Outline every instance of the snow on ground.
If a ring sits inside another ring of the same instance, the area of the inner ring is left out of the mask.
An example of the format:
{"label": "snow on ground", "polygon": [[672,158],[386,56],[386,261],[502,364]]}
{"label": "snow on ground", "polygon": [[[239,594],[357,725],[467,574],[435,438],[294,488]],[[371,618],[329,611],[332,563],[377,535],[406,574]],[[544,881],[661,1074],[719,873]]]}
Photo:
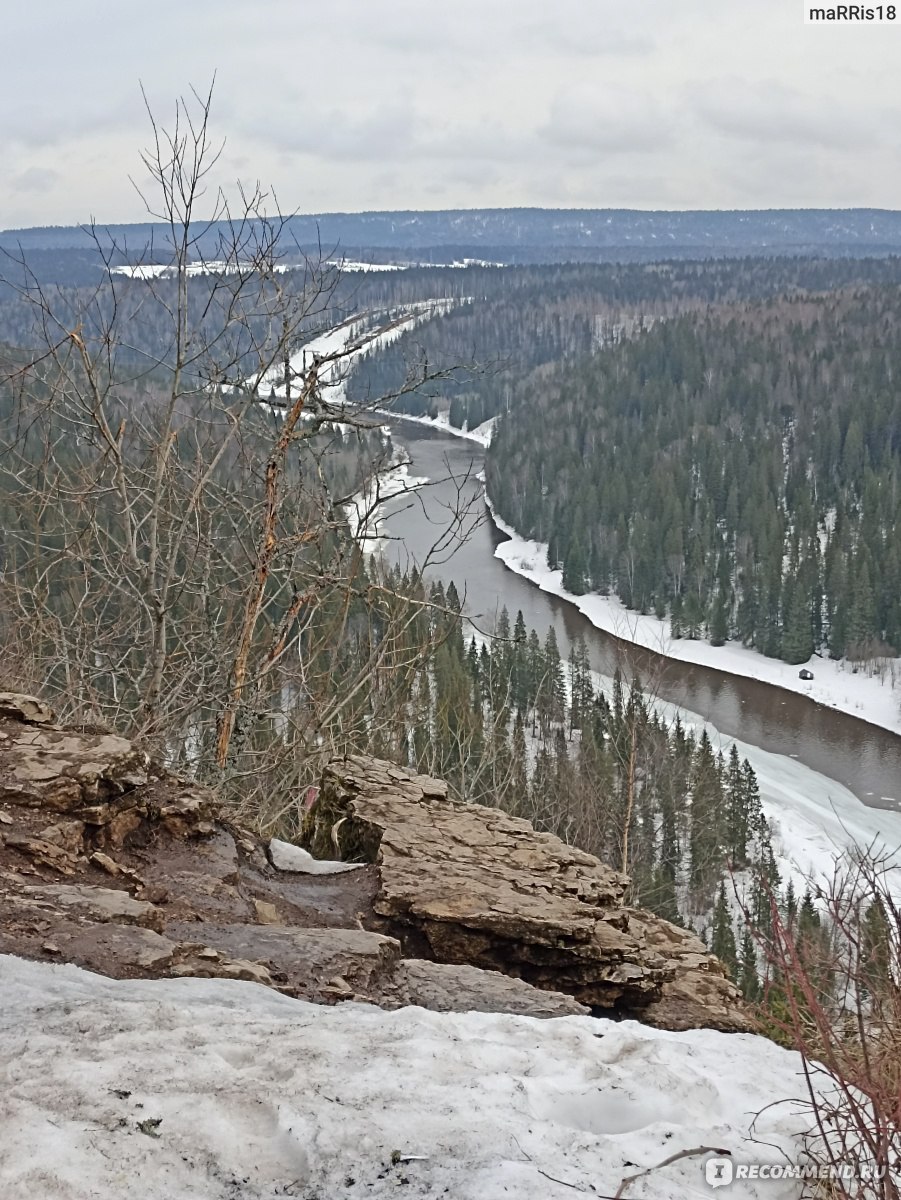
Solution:
{"label": "snow on ground", "polygon": [[[162,278],[173,278],[176,273],[176,267],[171,262],[164,264],[138,263],[117,265],[110,268],[110,274],[117,274],[132,278],[146,281]],[[186,264],[185,273],[188,277],[195,277],[214,274],[221,275],[230,275],[253,270],[253,264],[248,262],[235,263],[234,261],[214,260],[197,260]],[[273,269],[277,273],[285,273],[303,266],[303,264],[276,264]]]}
{"label": "snow on ground", "polygon": [[[430,263],[418,262],[378,263],[353,260],[333,259],[322,262],[323,269],[331,267],[342,273],[392,272],[423,268],[436,269],[461,269],[475,266],[486,267],[501,267],[505,264],[474,258],[465,258],[448,262]],[[146,281],[161,278],[175,277],[176,269],[171,262],[162,264],[147,263],[123,264],[111,267],[110,273]],[[216,260],[197,260],[186,264],[186,274],[190,277],[214,274],[228,275],[252,269],[253,265],[249,262],[236,263],[232,261]],[[307,262],[278,263],[273,268],[277,274],[309,269]]]}
{"label": "snow on ground", "polygon": [[[805,1094],[798,1057],[759,1037],[703,1031],[673,1034],[632,1023],[569,1017],[549,1021],[483,1014],[439,1014],[411,1007],[391,1013],[355,1003],[325,1008],[290,999],[255,984],[217,980],[113,981],[77,969],[0,956],[0,1196],[64,1200],[201,1200],[273,1200],[277,1196],[348,1200],[356,1196],[498,1200],[565,1200],[575,1194],[613,1196],[622,1179],[686,1150],[708,1145],[730,1151],[736,1163],[797,1163],[807,1118],[796,1101]],[[630,1200],[670,1200],[711,1195],[704,1178],[707,1155],[682,1158],[628,1186]],[[795,1180],[736,1181],[727,1191],[734,1200],[788,1200],[802,1195]]]}
{"label": "snow on ground", "polygon": [[[769,658],[736,644],[714,647],[704,640],[672,639],[669,621],[629,611],[617,598],[590,594],[576,597],[562,587],[562,570],[552,571],[547,567],[547,545],[522,538],[492,511],[492,517],[498,528],[511,538],[496,548],[495,556],[516,573],[530,580],[545,591],[569,600],[598,628],[672,659],[710,667],[723,672],[748,677],[807,696],[815,701],[897,733],[901,733],[901,690],[893,688],[891,681],[869,676],[861,670],[855,673],[848,663],[814,657],[806,664],[815,676],[813,681],[802,681],[797,677],[802,665],[794,666]],[[901,662],[893,660],[900,670]]]}
{"label": "snow on ground", "polygon": [[366,489],[358,493],[345,507],[351,535],[357,539],[364,554],[375,554],[381,550],[384,533],[382,511],[384,504],[399,495],[414,492],[428,482],[427,478],[411,476],[407,461],[399,461],[389,469],[373,477]]}
{"label": "snow on ground", "polygon": [[490,443],[498,417],[492,417],[470,430],[465,426],[461,428],[451,425],[446,412],[438,414],[434,417],[424,416],[416,416],[398,413],[390,410],[376,409],[376,413],[406,422],[418,424],[438,430],[446,434],[475,442],[487,448]]}
{"label": "snow on ground", "polygon": [[[714,746],[727,753],[734,740],[742,758],[748,758],[757,776],[763,809],[773,834],[773,848],[785,883],[791,878],[802,893],[808,882],[832,880],[836,859],[853,847],[891,854],[893,866],[901,866],[901,812],[866,807],[847,787],[795,760],[724,735],[697,714],[659,701],[655,705],[674,720],[677,713],[685,726],[699,733],[705,727]],[[901,719],[898,714],[900,695],[877,681],[853,675],[833,663],[814,658],[810,666],[817,676],[813,684],[797,680],[798,669],[738,647],[712,648],[708,643],[668,639],[668,624],[627,611],[617,599],[597,596],[575,596],[562,589],[562,571],[550,571],[546,561],[547,545],[522,539],[491,511],[496,525],[511,538],[494,551],[504,564],[543,589],[575,604],[596,627],[671,657],[754,678],[806,694],[819,701],[901,733]],[[901,870],[891,874],[901,895]],[[596,685],[609,686],[609,680],[597,675]],[[853,694],[855,704],[846,701]]]}
{"label": "snow on ground", "polygon": [[[332,406],[343,404],[346,398],[346,383],[355,361],[360,356],[391,344],[407,330],[465,301],[445,298],[433,298],[403,305],[394,310],[398,315],[381,326],[374,325],[371,318],[360,314],[322,333],[303,345],[290,359],[290,367],[295,376],[299,376],[312,364],[314,356],[321,358],[333,355],[339,356],[322,367],[319,377],[323,398]],[[276,397],[285,397],[283,365],[276,364],[260,378],[258,385],[260,391],[271,386]],[[363,406],[366,412],[378,411]]]}
{"label": "snow on ground", "polygon": [[[727,758],[733,741],[741,758],[749,761],[757,777],[762,807],[772,833],[773,850],[785,885],[791,878],[797,893],[803,894],[808,885],[832,881],[837,861],[854,849],[872,849],[874,855],[890,855],[892,867],[901,867],[901,812],[868,807],[845,786],[790,757],[774,753],[720,732],[713,724],[692,711],[656,698],[652,707],[671,723],[679,718],[684,728],[697,736],[706,729],[714,751],[721,750]],[[612,697],[612,678],[592,671],[594,687]],[[901,901],[901,870],[892,871],[890,883]]]}
{"label": "snow on ground", "polygon": [[489,267],[501,267],[506,264],[475,258],[465,258],[446,262],[426,262],[372,263],[359,261],[343,260],[336,261],[336,265],[344,272],[350,273],[363,272],[395,271],[426,268],[431,269],[461,269],[474,266]]}
{"label": "snow on ground", "polygon": [[316,875],[330,875],[346,873],[360,869],[364,864],[342,862],[315,858],[300,846],[274,838],[269,841],[269,856],[274,867],[279,870],[286,872]]}
{"label": "snow on ground", "polygon": [[[654,706],[674,719],[678,713],[684,726],[698,734],[705,727],[715,750],[721,748],[726,756],[734,740],[742,760],[747,758],[756,773],[763,810],[771,829],[773,849],[785,885],[792,878],[797,893],[803,893],[809,882],[826,882],[833,879],[836,860],[851,848],[872,849],[875,855],[889,854],[893,868],[901,867],[901,812],[866,807],[847,787],[795,760],[724,735],[698,715],[659,701]],[[890,884],[901,900],[901,869],[891,871]]]}
{"label": "snow on ground", "polygon": [[351,273],[389,272],[398,271],[406,269],[406,265],[394,263],[378,263],[350,260],[335,260],[334,263],[342,272]]}
{"label": "snow on ground", "polygon": [[[892,867],[901,867],[901,812],[869,808],[845,786],[790,757],[777,754],[725,734],[701,715],[661,699],[653,699],[653,709],[671,724],[678,718],[685,729],[698,737],[705,729],[715,752],[720,749],[727,758],[734,742],[741,758],[749,761],[757,777],[762,807],[772,833],[772,845],[784,886],[791,879],[799,896],[811,885],[832,881],[838,859],[846,860],[849,849],[871,849],[875,856],[886,855]],[[611,699],[613,694],[613,677],[591,670],[593,688]],[[478,627],[468,622],[465,629],[466,643],[473,637],[479,648],[490,639]],[[901,870],[893,870],[887,882],[901,902]],[[569,704],[569,678],[564,679]]]}

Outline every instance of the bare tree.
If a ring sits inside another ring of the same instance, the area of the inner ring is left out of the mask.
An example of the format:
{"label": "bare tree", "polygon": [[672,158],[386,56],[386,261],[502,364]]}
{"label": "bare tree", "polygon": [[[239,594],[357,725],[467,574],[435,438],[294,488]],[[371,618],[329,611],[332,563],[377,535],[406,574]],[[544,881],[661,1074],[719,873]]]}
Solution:
{"label": "bare tree", "polygon": [[[433,647],[428,605],[418,574],[403,577],[364,555],[346,516],[353,495],[366,497],[355,525],[367,525],[384,497],[380,479],[398,464],[368,409],[384,408],[393,395],[350,410],[341,387],[350,360],[398,320],[359,313],[325,343],[315,339],[335,324],[337,273],[320,254],[312,258],[291,240],[288,220],[259,186],[231,200],[211,182],[221,149],[210,136],[211,91],[178,101],[171,128],[161,127],[148,107],[153,139],[142,160],[154,188],[144,201],[163,233],[130,275],[116,269],[129,250],[95,227],[91,233],[106,270],[93,290],[47,289],[19,257],[12,273],[21,301],[30,309],[33,342],[26,355],[8,360],[0,419],[0,490],[5,532],[0,578],[2,644],[30,682],[52,696],[64,715],[102,721],[145,739],[170,761],[218,778],[255,811],[282,812],[293,787],[315,776],[322,755],[363,744],[396,714],[398,700]],[[402,391],[423,384],[426,372],[413,370]]]}

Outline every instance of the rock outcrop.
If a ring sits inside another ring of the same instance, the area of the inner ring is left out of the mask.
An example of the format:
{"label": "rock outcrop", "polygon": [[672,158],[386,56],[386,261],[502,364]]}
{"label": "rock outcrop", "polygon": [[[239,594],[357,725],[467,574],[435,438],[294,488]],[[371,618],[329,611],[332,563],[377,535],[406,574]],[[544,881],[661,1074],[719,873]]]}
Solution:
{"label": "rock outcrop", "polygon": [[330,875],[278,869],[260,839],[218,817],[214,793],[156,768],[136,745],[118,736],[59,728],[48,708],[37,698],[0,693],[0,951],[48,961],[67,961],[114,977],[213,976],[259,982],[288,994],[324,1003],[358,1000],[395,1008],[410,1003],[441,1010],[477,1009],[544,1016],[579,1014],[586,1010],[570,996],[544,992],[495,972],[405,960],[399,940],[369,928],[378,922],[371,905],[379,883],[374,865]]}
{"label": "rock outcrop", "polygon": [[729,1031],[750,1028],[736,989],[727,980],[722,966],[693,934],[646,911],[623,906],[628,880],[587,854],[497,809],[450,802],[445,784],[364,756],[332,762],[325,772],[319,798],[308,819],[308,844],[315,855],[341,850],[346,858],[376,864],[379,884],[372,904],[382,930],[398,938],[409,956],[500,971],[540,988],[561,990],[595,1010],[610,1011],[672,1029],[708,1026]]}
{"label": "rock outcrop", "polygon": [[270,848],[223,817],[211,791],[161,770],[133,743],[112,734],[60,728],[40,699],[0,693],[0,951],[51,961],[68,961],[115,977],[212,976],[248,980],[325,1004],[357,999],[390,1007],[413,1003],[440,1010],[476,1010],[550,1016],[605,1010],[671,1028],[747,1029],[747,1019],[720,966],[693,936],[645,912],[622,907],[627,880],[590,857],[497,810],[449,802],[444,784],[371,758],[355,758],[331,763],[308,819],[309,847],[317,858],[359,863],[359,868],[311,874],[306,856],[281,845]]}

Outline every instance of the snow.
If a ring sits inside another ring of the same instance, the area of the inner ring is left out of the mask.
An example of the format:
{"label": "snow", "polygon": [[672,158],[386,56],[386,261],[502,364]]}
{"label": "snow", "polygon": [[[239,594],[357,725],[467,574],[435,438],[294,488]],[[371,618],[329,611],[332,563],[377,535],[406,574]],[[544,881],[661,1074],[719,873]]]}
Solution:
{"label": "snow", "polygon": [[[845,857],[848,849],[871,849],[875,856],[889,855],[894,869],[901,865],[901,812],[869,808],[845,786],[791,758],[768,751],[723,734],[703,718],[677,706],[657,701],[654,707],[672,720],[678,715],[686,729],[697,733],[706,728],[714,750],[721,749],[726,756],[734,742],[742,759],[748,759],[757,777],[762,807],[771,830],[773,851],[785,885],[791,878],[797,894],[803,893],[809,884],[824,884],[833,879],[837,860]],[[887,880],[901,901],[901,871],[893,869]]]}
{"label": "snow", "polygon": [[[354,1196],[502,1200],[563,1200],[575,1194],[612,1196],[623,1179],[688,1149],[705,1146],[727,1149],[737,1163],[799,1161],[808,1118],[797,1099],[805,1094],[798,1056],[756,1036],[699,1031],[671,1034],[637,1024],[585,1018],[536,1019],[484,1014],[439,1014],[411,1007],[390,1013],[364,1005],[314,1006],[250,983],[202,979],[115,982],[78,969],[0,956],[0,1055],[4,1084],[0,1097],[0,1196],[64,1200],[175,1200],[273,1200],[277,1196],[348,1200]],[[637,1200],[708,1196],[703,1163],[709,1155],[682,1158],[630,1184],[627,1194]],[[736,1200],[796,1200],[802,1191],[795,1180],[735,1181],[728,1194]]]}
{"label": "snow", "polygon": [[406,269],[405,265],[393,263],[374,263],[351,260],[339,260],[334,264],[343,272],[350,273],[391,272]]}
{"label": "snow", "polygon": [[[380,263],[341,259],[325,260],[322,264],[323,268],[333,267],[342,273],[394,272],[415,269],[463,269],[471,267],[501,267],[505,264],[474,258],[465,258],[446,262],[430,263],[422,262]],[[158,264],[142,263],[116,265],[110,268],[110,273],[146,281],[176,276],[176,267],[171,263]],[[185,271],[188,277],[216,274],[228,275],[254,270],[254,264],[247,262],[238,263],[221,260],[198,260],[187,263]],[[273,269],[277,273],[308,269],[305,262],[275,264]]]}
{"label": "snow", "polygon": [[464,258],[446,262],[428,262],[374,263],[350,260],[340,260],[336,264],[342,272],[352,273],[361,272],[396,271],[415,269],[462,269],[475,266],[484,267],[501,267],[506,264],[475,258]]}
{"label": "snow", "polygon": [[[176,267],[172,262],[164,264],[141,263],[116,265],[110,268],[110,274],[117,274],[132,278],[146,281],[164,278],[173,278],[176,274]],[[185,273],[187,277],[193,277],[216,274],[221,275],[230,275],[254,270],[254,264],[247,262],[236,263],[232,261],[216,260],[196,260],[186,264]],[[304,264],[276,264],[273,269],[277,273],[284,273],[301,268]]]}
{"label": "snow", "polygon": [[280,871],[316,875],[325,875],[338,874],[360,869],[361,864],[316,859],[301,847],[274,838],[269,841],[269,856],[273,865]]}
{"label": "snow", "polygon": [[[893,674],[901,675],[901,660],[890,660],[884,677],[867,675],[862,668],[856,672],[851,664],[813,657],[806,664],[790,665],[731,642],[716,648],[704,640],[672,639],[669,621],[628,610],[616,597],[592,594],[576,596],[563,589],[561,570],[552,571],[547,565],[547,544],[521,538],[512,527],[498,517],[489,503],[495,525],[511,539],[497,547],[494,555],[514,572],[528,579],[547,592],[569,600],[599,629],[678,661],[706,666],[730,674],[748,677],[806,696],[818,702],[901,735],[901,693],[893,688]],[[804,665],[814,673],[813,681],[801,681],[797,674]]]}
{"label": "snow", "polygon": [[396,464],[373,477],[366,488],[355,495],[345,508],[351,534],[358,542],[364,554],[370,555],[379,553],[382,547],[384,534],[382,511],[384,504],[399,495],[415,492],[429,481],[425,477],[410,476],[408,462],[399,460],[402,452],[396,451]]}
{"label": "snow", "polygon": [[398,413],[390,410],[376,409],[375,412],[392,418],[433,428],[452,436],[475,442],[487,448],[491,441],[498,417],[492,417],[470,430],[465,426],[461,428],[451,425],[447,413],[439,413],[435,417],[410,415]]}
{"label": "snow", "polygon": [[[290,358],[290,367],[295,377],[301,375],[313,361],[313,356],[323,357],[336,356],[333,360],[323,365],[319,373],[319,381],[326,401],[332,406],[346,403],[346,382],[355,360],[360,356],[391,344],[405,331],[465,301],[443,298],[433,298],[407,304],[392,310],[396,315],[380,327],[374,324],[373,317],[360,314],[320,334],[306,343]],[[258,387],[261,391],[271,386],[276,396],[283,398],[285,394],[283,365],[277,364],[259,378]],[[360,410],[366,412],[379,411],[364,405]]]}
{"label": "snow", "polygon": [[[771,831],[772,847],[784,886],[791,879],[797,895],[819,884],[824,886],[834,878],[837,859],[847,865],[847,853],[855,849],[870,850],[875,857],[885,856],[891,869],[885,881],[901,902],[901,852],[901,812],[870,808],[844,785],[790,757],[774,753],[723,733],[699,714],[658,698],[653,701],[653,709],[671,724],[678,718],[686,730],[697,736],[706,731],[715,752],[721,750],[726,758],[734,742],[742,760],[748,759],[756,775],[763,812]],[[613,677],[591,670],[593,688],[612,699]],[[466,643],[473,637],[479,647],[489,639],[475,626],[467,625]],[[565,678],[565,686],[569,700],[569,678]]]}

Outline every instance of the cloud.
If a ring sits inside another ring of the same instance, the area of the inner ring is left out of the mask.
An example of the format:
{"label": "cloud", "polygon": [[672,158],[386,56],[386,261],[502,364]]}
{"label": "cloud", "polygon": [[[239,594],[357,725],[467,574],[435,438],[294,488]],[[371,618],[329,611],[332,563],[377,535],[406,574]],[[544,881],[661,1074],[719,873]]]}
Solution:
{"label": "cloud", "polygon": [[646,56],[652,53],[655,47],[655,40],[646,31],[630,32],[605,22],[593,23],[584,19],[575,23],[547,17],[522,26],[520,37],[523,45],[533,48],[544,54],[550,53],[572,57],[603,57]]}
{"label": "cloud", "polygon": [[59,172],[51,168],[36,166],[31,166],[13,177],[9,183],[10,190],[16,193],[36,193],[48,191],[54,187],[61,179]]}
{"label": "cloud", "polygon": [[302,107],[293,114],[283,113],[273,124],[264,119],[257,122],[256,128],[261,131],[266,128],[268,137],[284,151],[314,155],[335,160],[352,160],[367,162],[380,159],[401,157],[411,152],[415,146],[420,124],[411,106],[399,101],[374,106],[371,111],[361,110],[355,106],[351,109]]}
{"label": "cloud", "polygon": [[691,101],[696,114],[707,127],[730,138],[767,144],[788,143],[831,149],[852,150],[873,144],[877,137],[877,124],[869,113],[844,97],[825,94],[801,94],[796,89],[773,79],[751,83],[732,78],[720,80],[696,91]]}
{"label": "cloud", "polygon": [[579,84],[560,90],[553,100],[547,122],[540,130],[541,139],[548,145],[604,153],[646,153],[660,151],[673,145],[673,125],[671,117],[650,96],[626,90]]}
{"label": "cloud", "polygon": [[227,185],[235,176],[272,182],[287,205],[300,194],[319,210],[442,205],[576,203],[690,207],[854,202],[892,206],[900,192],[896,42],[875,29],[811,30],[787,0],[767,0],[742,8],[699,0],[645,0],[633,6],[613,0],[458,0],[452,7],[418,0],[332,0],[326,9],[310,0],[180,0],[160,0],[138,32],[122,2],[45,0],[12,6],[4,27],[5,45],[24,49],[8,56],[0,80],[0,104],[9,117],[0,132],[6,175],[0,179],[0,225],[79,221],[93,211],[106,221],[143,218],[127,177],[142,174],[138,155],[150,138],[138,80],[162,123],[170,121],[176,97],[217,75],[212,133],[228,137],[215,182]]}

